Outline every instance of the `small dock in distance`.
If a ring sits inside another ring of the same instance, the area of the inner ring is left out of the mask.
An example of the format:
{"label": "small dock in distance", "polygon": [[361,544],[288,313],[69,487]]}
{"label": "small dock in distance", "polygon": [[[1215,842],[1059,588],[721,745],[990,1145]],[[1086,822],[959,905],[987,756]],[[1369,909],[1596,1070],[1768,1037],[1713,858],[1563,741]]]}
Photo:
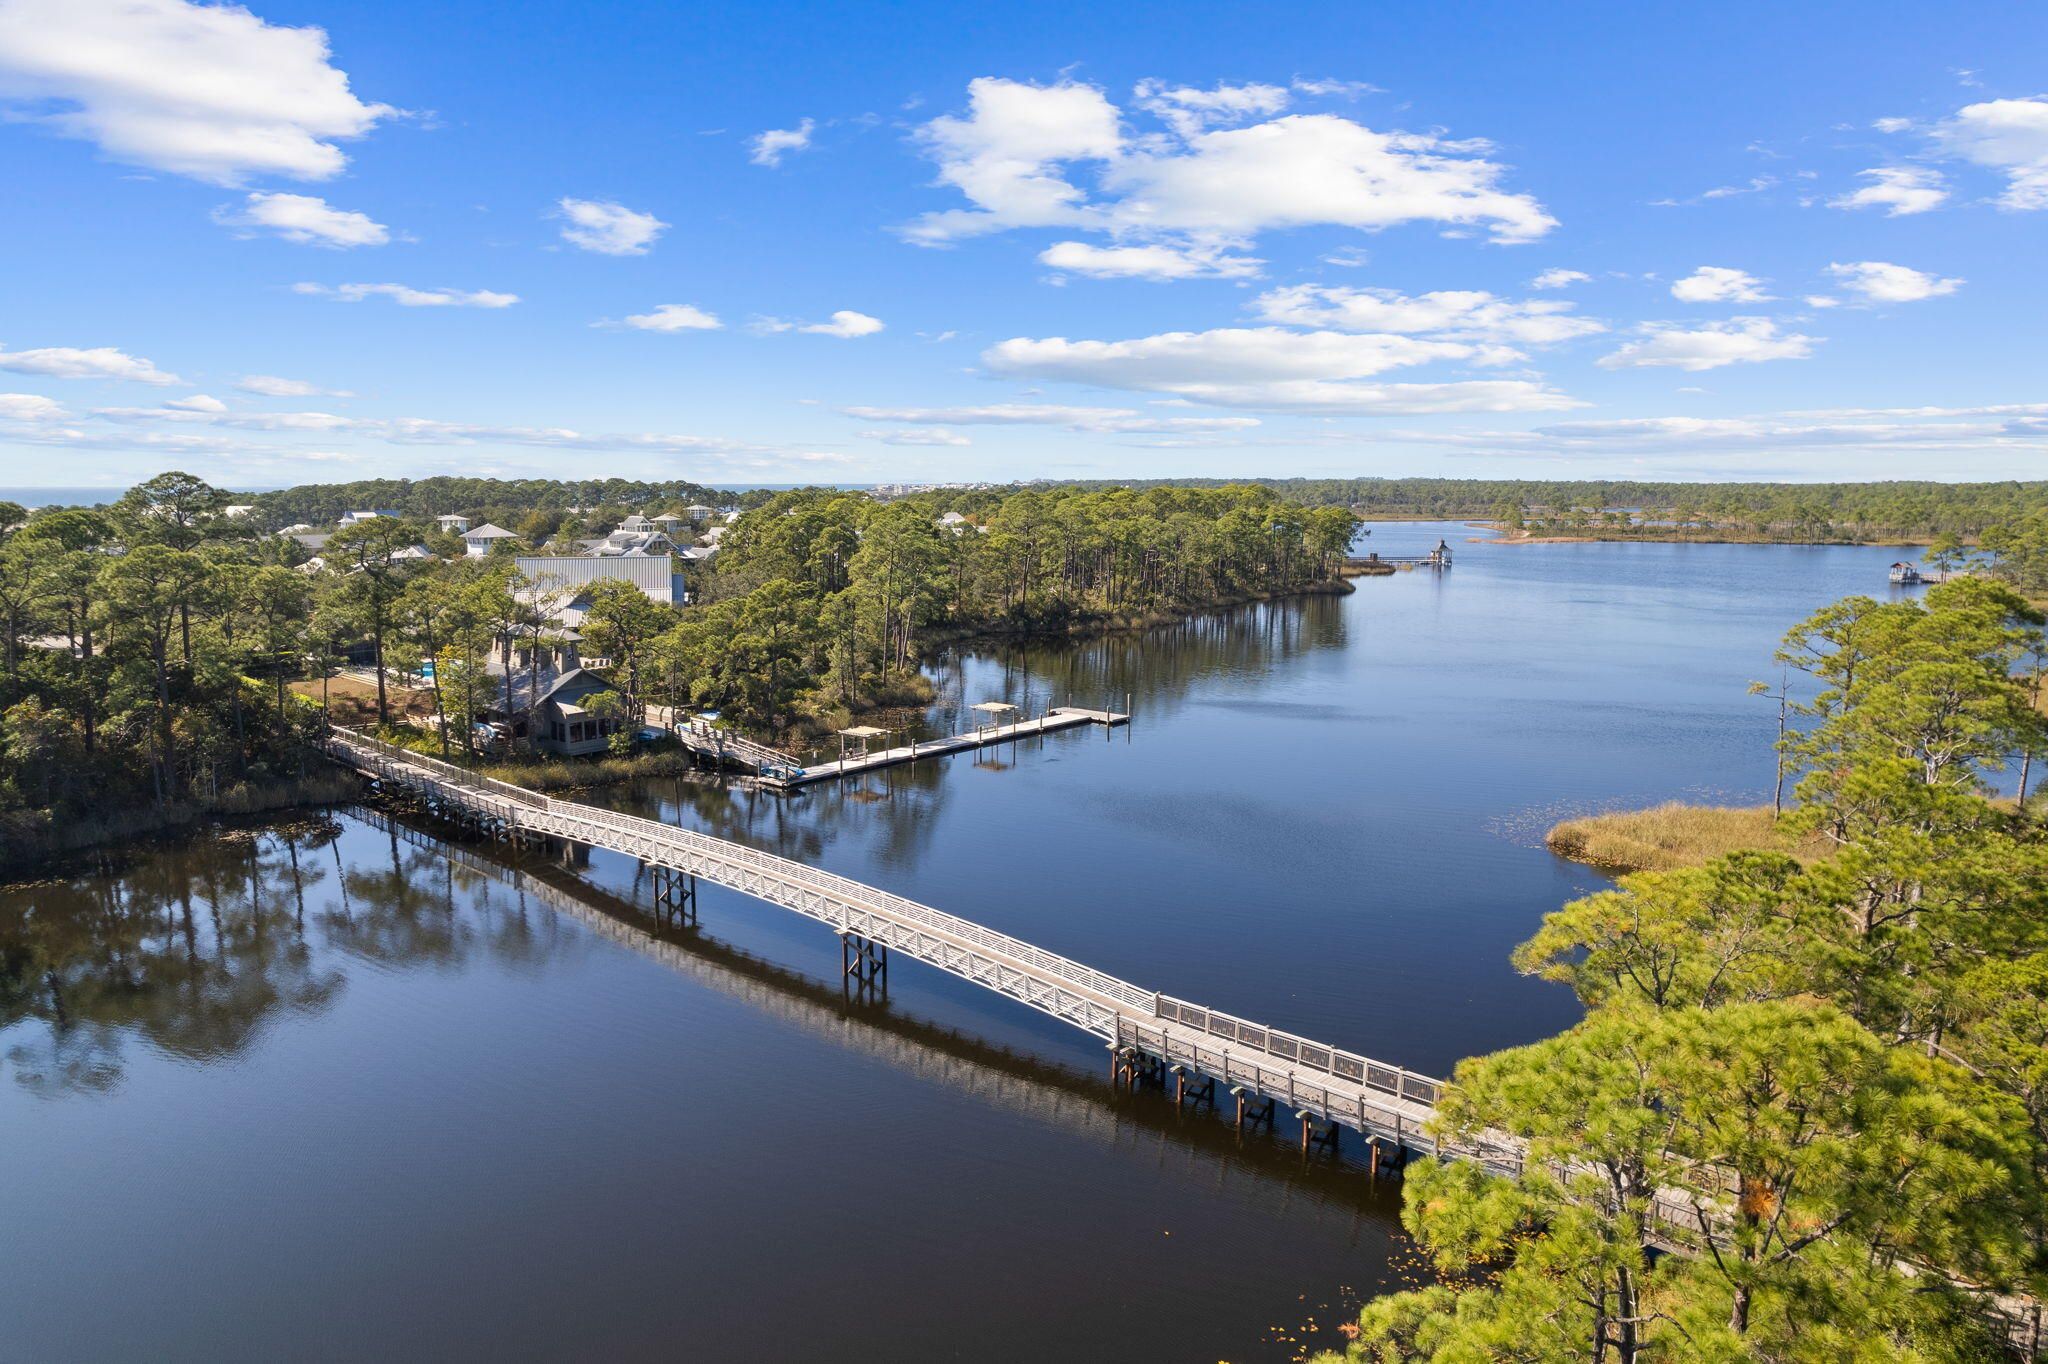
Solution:
{"label": "small dock in distance", "polygon": [[1037,718],[979,726],[974,730],[939,739],[925,740],[881,750],[845,756],[832,762],[793,768],[778,768],[761,771],[757,780],[770,789],[784,791],[913,761],[987,747],[1037,735],[1094,724],[1110,728],[1128,724],[1131,718],[1128,714],[1068,706],[1051,709]]}
{"label": "small dock in distance", "polygon": [[1346,559],[1340,570],[1343,577],[1374,576],[1390,575],[1398,571],[1420,568],[1448,569],[1452,562],[1452,551],[1446,540],[1440,539],[1438,546],[1424,555],[1383,557],[1375,551],[1362,558],[1352,557]]}

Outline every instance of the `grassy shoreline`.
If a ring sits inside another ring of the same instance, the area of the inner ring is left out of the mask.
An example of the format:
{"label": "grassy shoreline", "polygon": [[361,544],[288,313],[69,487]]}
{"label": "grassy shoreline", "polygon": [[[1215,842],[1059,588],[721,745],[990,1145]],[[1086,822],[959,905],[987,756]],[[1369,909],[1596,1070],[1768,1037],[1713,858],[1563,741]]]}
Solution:
{"label": "grassy shoreline", "polygon": [[1465,521],[1468,528],[1490,532],[1492,538],[1473,537],[1466,542],[1489,545],[1525,545],[1571,543],[1655,543],[1785,545],[1815,547],[1882,547],[1906,549],[1931,547],[1936,541],[1933,537],[1888,536],[1820,539],[1804,536],[1747,533],[1723,528],[1701,533],[1683,533],[1674,528],[1644,528],[1636,531],[1613,528],[1588,528],[1582,532],[1547,532],[1539,535],[1527,530],[1510,531],[1490,521]]}
{"label": "grassy shoreline", "polygon": [[1825,841],[1812,837],[1794,839],[1782,831],[1768,806],[1746,807],[1700,806],[1669,802],[1649,809],[1596,815],[1560,821],[1547,832],[1544,843],[1557,855],[1616,873],[1679,869],[1739,850],[1758,850],[1784,852],[1806,863],[1828,855]]}

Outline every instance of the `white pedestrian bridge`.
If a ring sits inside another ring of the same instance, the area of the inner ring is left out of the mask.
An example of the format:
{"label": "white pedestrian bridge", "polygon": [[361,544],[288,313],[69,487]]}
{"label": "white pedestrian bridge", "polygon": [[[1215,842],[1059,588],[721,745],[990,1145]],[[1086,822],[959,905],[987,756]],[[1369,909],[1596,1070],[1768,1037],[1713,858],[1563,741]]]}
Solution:
{"label": "white pedestrian bridge", "polygon": [[387,789],[426,803],[433,811],[518,843],[549,840],[628,855],[656,870],[706,880],[814,919],[869,952],[904,954],[1096,1035],[1110,1049],[1112,1074],[1124,1082],[1172,1083],[1177,1097],[1192,1091],[1213,1100],[1217,1084],[1237,1096],[1237,1114],[1272,1115],[1270,1100],[1302,1118],[1304,1135],[1333,1142],[1336,1127],[1348,1127],[1390,1150],[1471,1157],[1503,1172],[1520,1169],[1521,1153],[1514,1141],[1439,1142],[1423,1132],[1445,1083],[1398,1066],[1139,986],[1031,943],[866,884],[740,844],[641,817],[551,797],[337,727],[326,740],[327,752]]}

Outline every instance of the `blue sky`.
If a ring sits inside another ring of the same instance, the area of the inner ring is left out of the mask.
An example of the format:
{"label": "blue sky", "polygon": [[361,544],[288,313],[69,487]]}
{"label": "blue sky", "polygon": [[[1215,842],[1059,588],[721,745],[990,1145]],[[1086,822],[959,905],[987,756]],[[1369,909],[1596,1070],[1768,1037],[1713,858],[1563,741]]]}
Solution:
{"label": "blue sky", "polygon": [[0,485],[122,484],[174,466],[239,486],[437,473],[664,476],[720,483],[1249,474],[1736,478],[2041,478],[2048,441],[2041,335],[2048,189],[2048,32],[2033,6],[1509,4],[868,6],[315,2],[196,5],[183,0],[0,0],[0,139],[8,284],[0,310]]}

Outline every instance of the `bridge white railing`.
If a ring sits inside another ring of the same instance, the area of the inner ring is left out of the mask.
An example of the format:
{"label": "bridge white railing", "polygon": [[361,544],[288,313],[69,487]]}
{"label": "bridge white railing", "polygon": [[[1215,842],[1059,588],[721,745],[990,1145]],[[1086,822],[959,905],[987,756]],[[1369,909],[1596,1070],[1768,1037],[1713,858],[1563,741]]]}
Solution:
{"label": "bridge white railing", "polygon": [[759,771],[780,770],[801,771],[803,764],[796,756],[755,741],[741,734],[712,725],[705,721],[691,717],[672,718],[672,729],[687,742],[691,738],[723,755],[735,756],[752,765]]}
{"label": "bridge white railing", "polygon": [[1156,1012],[1158,1016],[1197,1029],[1228,1042],[1348,1080],[1400,1098],[1434,1106],[1442,1092],[1443,1082],[1353,1053],[1168,996],[1159,995]]}
{"label": "bridge white railing", "polygon": [[[872,886],[747,846],[629,814],[550,797],[355,732],[332,730],[330,743],[353,765],[396,780],[474,794],[467,803],[496,803],[493,814],[542,833],[615,849],[654,862],[666,861],[880,941],[1118,1042],[1140,1025],[1157,1028],[1161,1055],[1210,1066],[1201,1038],[1221,1042],[1214,1055],[1255,1070],[1260,1089],[1362,1125],[1372,1104],[1367,1089],[1428,1109],[1442,1093],[1443,1081],[1193,1003],[1158,994],[1022,940]],[[1415,1109],[1387,1106],[1382,1128],[1413,1133],[1419,1120]],[[1047,999],[1046,985],[1077,993],[1079,1000]],[[1178,1036],[1183,1029],[1194,1029],[1201,1039]]]}
{"label": "bridge white railing", "polygon": [[1005,958],[1125,1009],[1152,1013],[1156,1002],[1153,993],[1022,940],[879,889],[766,852],[655,821],[571,801],[557,800],[360,734],[336,730],[333,740],[355,765],[406,780],[408,767],[444,786],[468,790],[553,819],[547,832],[584,842],[610,844],[604,833],[624,834],[638,846],[620,851],[675,849],[715,862],[744,868],[839,903],[945,937]]}

